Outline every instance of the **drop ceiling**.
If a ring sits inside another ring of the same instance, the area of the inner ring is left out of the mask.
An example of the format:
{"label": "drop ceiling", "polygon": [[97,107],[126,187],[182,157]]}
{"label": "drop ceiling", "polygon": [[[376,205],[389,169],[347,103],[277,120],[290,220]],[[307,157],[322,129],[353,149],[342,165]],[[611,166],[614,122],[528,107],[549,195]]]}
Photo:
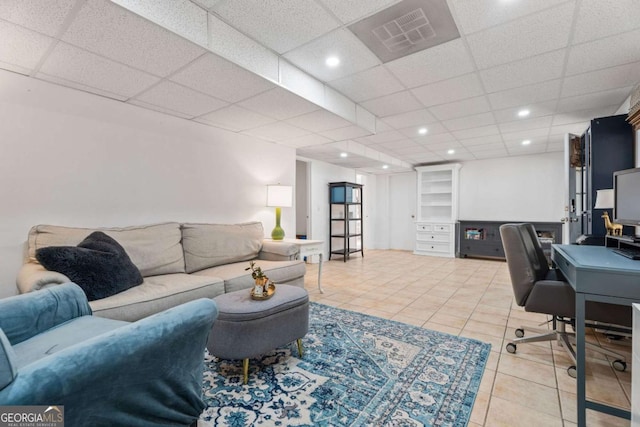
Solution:
{"label": "drop ceiling", "polygon": [[[0,68],[164,113],[295,148],[300,156],[330,162],[368,173],[385,173],[409,170],[414,164],[482,159],[562,151],[565,133],[583,133],[590,119],[616,113],[640,79],[640,1],[634,0],[447,0],[460,37],[384,63],[349,30],[351,26],[397,4],[398,0],[158,0],[150,3],[133,0],[0,0],[0,5]],[[324,64],[328,55],[340,57],[340,66],[331,69]],[[517,115],[523,109],[530,111],[527,117]]]}

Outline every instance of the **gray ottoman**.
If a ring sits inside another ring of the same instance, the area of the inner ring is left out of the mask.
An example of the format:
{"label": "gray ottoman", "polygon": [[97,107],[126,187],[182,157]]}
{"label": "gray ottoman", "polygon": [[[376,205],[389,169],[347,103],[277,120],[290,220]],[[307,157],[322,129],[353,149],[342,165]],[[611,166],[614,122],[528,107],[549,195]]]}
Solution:
{"label": "gray ottoman", "polygon": [[262,301],[252,299],[248,289],[224,294],[214,298],[218,308],[218,316],[210,333],[207,348],[211,354],[222,359],[243,360],[243,381],[247,384],[249,359],[254,358],[297,339],[299,356],[302,357],[302,348],[301,339],[308,332],[309,314],[309,298],[306,290],[297,286],[281,285],[276,285],[276,292],[270,299]]}

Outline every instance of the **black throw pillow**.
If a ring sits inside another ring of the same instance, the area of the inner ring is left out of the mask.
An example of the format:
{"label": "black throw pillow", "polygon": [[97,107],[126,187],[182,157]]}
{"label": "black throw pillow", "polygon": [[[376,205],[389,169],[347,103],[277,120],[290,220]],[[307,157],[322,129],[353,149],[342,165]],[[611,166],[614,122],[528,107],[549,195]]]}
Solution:
{"label": "black throw pillow", "polygon": [[142,283],[143,279],[139,270],[133,263],[124,249],[116,240],[102,232],[96,231],[87,236],[77,247],[69,246],[54,246],[41,248],[36,251],[36,258],[46,269],[62,273],[83,289],[89,301],[101,299],[118,293]]}

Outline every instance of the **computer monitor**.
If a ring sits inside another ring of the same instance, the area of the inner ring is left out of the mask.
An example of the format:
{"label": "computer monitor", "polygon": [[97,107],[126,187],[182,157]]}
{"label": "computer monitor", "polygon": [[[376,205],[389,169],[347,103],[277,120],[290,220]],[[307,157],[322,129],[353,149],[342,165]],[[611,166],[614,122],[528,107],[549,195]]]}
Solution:
{"label": "computer monitor", "polygon": [[614,186],[614,209],[613,214],[615,223],[631,226],[640,226],[640,168],[624,170],[614,172],[613,176]]}

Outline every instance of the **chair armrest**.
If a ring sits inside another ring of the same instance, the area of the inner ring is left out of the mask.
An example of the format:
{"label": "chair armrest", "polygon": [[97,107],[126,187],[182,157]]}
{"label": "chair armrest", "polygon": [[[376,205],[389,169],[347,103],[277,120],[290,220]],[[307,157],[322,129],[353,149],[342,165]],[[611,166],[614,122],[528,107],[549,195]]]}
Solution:
{"label": "chair armrest", "polygon": [[55,326],[80,316],[88,315],[92,313],[85,294],[79,286],[73,283],[68,283],[62,285],[11,297],[0,300],[0,327],[4,332],[12,345],[19,343]]}
{"label": "chair armrest", "polygon": [[20,293],[25,293],[41,289],[49,285],[66,283],[71,281],[68,277],[60,273],[45,269],[41,264],[33,262],[27,262],[19,270],[16,282],[18,289]]}
{"label": "chair armrest", "polygon": [[297,259],[299,252],[299,247],[295,244],[283,241],[264,240],[263,243],[262,248],[258,255],[258,259],[277,261],[284,261]]}
{"label": "chair armrest", "polygon": [[183,304],[98,336],[60,351],[21,368],[16,379],[0,393],[0,405],[43,405],[52,402],[65,406],[65,422],[71,426],[108,425],[128,426],[188,425],[198,418],[205,406],[201,396],[206,342],[217,314],[217,307],[213,300],[204,298]]}

